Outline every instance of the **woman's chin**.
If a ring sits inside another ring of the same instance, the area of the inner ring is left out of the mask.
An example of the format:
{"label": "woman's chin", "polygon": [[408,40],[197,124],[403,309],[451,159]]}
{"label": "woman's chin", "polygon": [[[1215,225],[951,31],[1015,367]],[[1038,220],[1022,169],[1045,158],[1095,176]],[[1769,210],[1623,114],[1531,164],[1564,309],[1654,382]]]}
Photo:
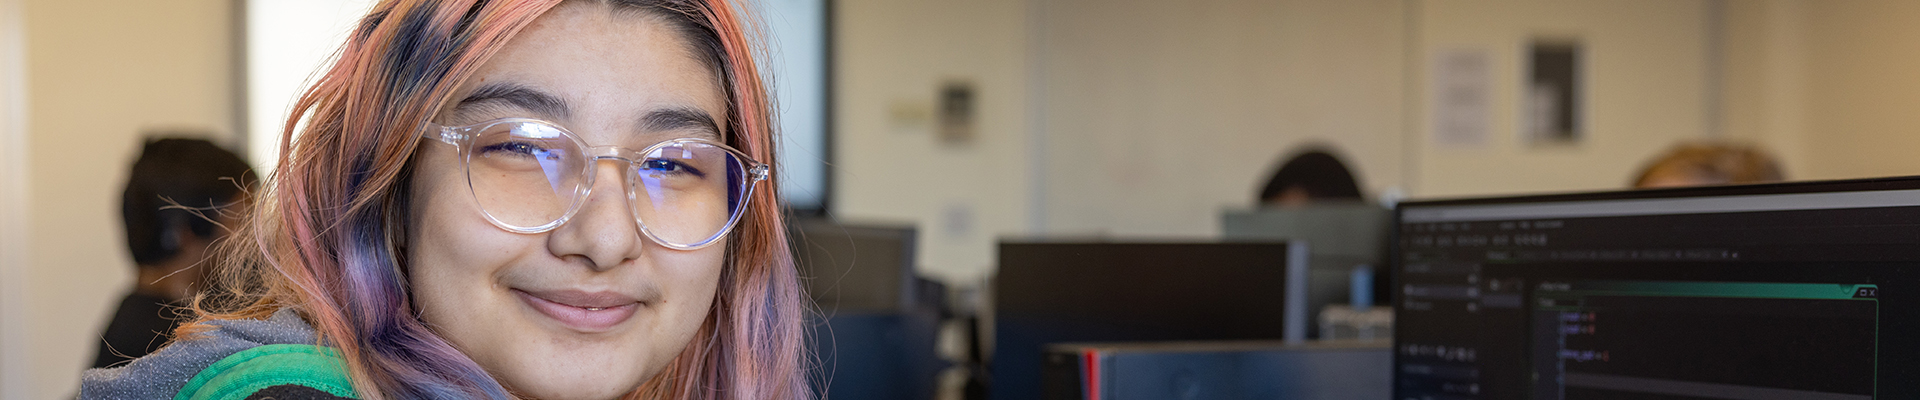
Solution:
{"label": "woman's chin", "polygon": [[[547,400],[600,399],[620,398],[636,389],[652,375],[647,351],[621,346],[597,346],[592,343],[568,342],[561,340],[555,340],[546,344],[566,344],[558,348],[535,345],[521,347],[522,352],[508,359],[499,359],[489,368],[500,382],[514,392],[526,398]],[[553,338],[533,339],[544,342]]]}
{"label": "woman's chin", "polygon": [[560,374],[544,374],[544,377],[528,377],[527,382],[503,382],[516,394],[528,399],[562,400],[618,399],[637,389],[643,381],[630,377],[616,379],[609,377],[593,377],[589,375],[556,376]]}

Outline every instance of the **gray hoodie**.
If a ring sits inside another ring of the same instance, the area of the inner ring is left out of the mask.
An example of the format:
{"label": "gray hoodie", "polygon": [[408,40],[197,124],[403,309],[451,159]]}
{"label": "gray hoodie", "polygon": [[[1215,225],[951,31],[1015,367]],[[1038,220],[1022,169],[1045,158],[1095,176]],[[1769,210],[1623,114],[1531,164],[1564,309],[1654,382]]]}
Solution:
{"label": "gray hoodie", "polygon": [[273,344],[318,344],[314,331],[298,314],[290,309],[281,309],[266,320],[223,320],[210,322],[219,328],[192,339],[171,343],[154,353],[113,368],[89,369],[83,373],[80,399],[172,399],[191,378],[214,363],[233,354],[258,346]]}

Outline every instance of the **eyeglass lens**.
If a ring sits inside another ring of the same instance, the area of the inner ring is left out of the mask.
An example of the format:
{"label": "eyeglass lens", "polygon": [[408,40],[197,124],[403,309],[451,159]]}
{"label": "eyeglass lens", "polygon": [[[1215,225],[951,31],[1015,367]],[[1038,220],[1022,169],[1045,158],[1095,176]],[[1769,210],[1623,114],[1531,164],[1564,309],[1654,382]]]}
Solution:
{"label": "eyeglass lens", "polygon": [[[594,161],[579,142],[551,125],[519,122],[494,125],[477,134],[467,156],[470,184],[482,210],[498,222],[524,230],[546,229],[564,218],[583,200]],[[747,181],[744,161],[724,148],[700,142],[671,141],[646,150],[627,171],[626,181],[631,209],[637,221],[658,240],[680,246],[703,243],[723,230],[739,207]]]}
{"label": "eyeglass lens", "polygon": [[723,229],[737,207],[741,184],[744,180],[742,164],[732,153],[708,144],[683,142],[655,148],[647,153],[632,171],[636,174],[628,179],[634,198],[630,203],[637,218],[660,239],[673,244],[689,244],[702,242]]}

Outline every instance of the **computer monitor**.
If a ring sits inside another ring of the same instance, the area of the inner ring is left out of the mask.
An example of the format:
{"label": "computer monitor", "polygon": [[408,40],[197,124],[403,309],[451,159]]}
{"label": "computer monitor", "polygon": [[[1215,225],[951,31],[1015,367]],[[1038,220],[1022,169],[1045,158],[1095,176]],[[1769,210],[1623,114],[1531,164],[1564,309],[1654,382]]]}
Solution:
{"label": "computer monitor", "polygon": [[789,225],[803,287],[817,305],[818,314],[808,324],[810,353],[815,357],[814,384],[824,398],[851,399],[929,399],[935,396],[939,372],[947,366],[937,353],[937,340],[944,306],[945,290],[936,282],[918,278],[914,272],[915,229],[911,225],[875,223],[847,223],[811,218],[796,220]]}
{"label": "computer monitor", "polygon": [[1304,282],[1306,259],[1298,245],[1279,242],[1198,243],[1134,242],[1002,242],[999,247],[999,268],[992,285],[995,340],[991,369],[991,398],[998,400],[1030,400],[1041,398],[1042,365],[1046,344],[1067,342],[1121,342],[1195,340],[1301,340],[1305,337]]}
{"label": "computer monitor", "polygon": [[[1310,255],[1307,290],[1308,312],[1315,316],[1328,305],[1348,304],[1354,301],[1352,277],[1356,267],[1367,266],[1373,273],[1371,282],[1363,288],[1364,299],[1383,306],[1387,304],[1389,286],[1384,264],[1389,233],[1392,227],[1392,210],[1368,203],[1353,202],[1349,203],[1317,204],[1298,207],[1223,211],[1221,215],[1222,238],[1227,241],[1262,240],[1282,240],[1305,243]],[[1308,318],[1310,337],[1320,331],[1317,318]]]}
{"label": "computer monitor", "polygon": [[822,312],[887,312],[908,310],[920,302],[914,273],[916,230],[912,225],[872,223],[843,223],[825,219],[804,218],[790,222],[790,241],[794,247],[802,284]]}
{"label": "computer monitor", "polygon": [[1920,177],[1401,203],[1398,209],[1394,261],[1397,278],[1394,399],[1837,399],[1920,398],[1920,347],[1920,217]]}

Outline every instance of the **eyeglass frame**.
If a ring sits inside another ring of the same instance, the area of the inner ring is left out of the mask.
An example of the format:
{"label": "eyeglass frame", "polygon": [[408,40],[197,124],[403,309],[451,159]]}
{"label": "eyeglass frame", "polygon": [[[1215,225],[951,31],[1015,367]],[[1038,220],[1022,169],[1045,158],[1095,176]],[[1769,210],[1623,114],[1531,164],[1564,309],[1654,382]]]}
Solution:
{"label": "eyeglass frame", "polygon": [[[675,138],[663,140],[637,151],[614,145],[591,146],[576,134],[557,123],[533,118],[510,117],[489,120],[462,126],[446,126],[428,122],[419,135],[422,141],[436,141],[455,146],[467,183],[468,190],[481,214],[495,226],[513,233],[528,234],[544,233],[556,229],[568,222],[578,213],[592,193],[598,174],[593,172],[602,159],[626,163],[621,179],[629,180],[637,176],[638,164],[646,159],[645,155],[669,145],[691,143],[712,146],[729,153],[743,162],[743,173],[748,180],[743,188],[737,209],[729,211],[728,221],[712,236],[690,245],[672,243],[656,235],[640,217],[639,211],[631,205],[639,200],[631,180],[627,182],[628,211],[642,236],[662,246],[677,250],[695,250],[707,247],[727,236],[745,214],[758,183],[771,177],[771,167],[754,159],[741,151],[716,141],[699,138]],[[580,172],[587,178],[576,189],[576,196],[562,216],[553,221],[531,228],[516,227],[501,221],[481,205],[477,189],[473,187],[470,148],[478,136],[475,132],[506,123],[534,123],[553,128],[580,149],[588,161]]]}

